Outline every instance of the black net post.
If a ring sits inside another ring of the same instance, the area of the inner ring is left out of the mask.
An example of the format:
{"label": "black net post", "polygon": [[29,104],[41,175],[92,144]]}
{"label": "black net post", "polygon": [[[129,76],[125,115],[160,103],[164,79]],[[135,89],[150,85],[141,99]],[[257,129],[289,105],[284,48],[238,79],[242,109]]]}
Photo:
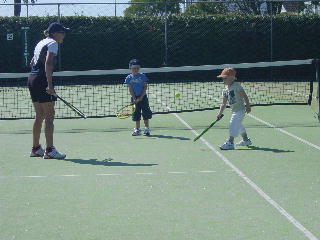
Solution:
{"label": "black net post", "polygon": [[317,92],[316,99],[318,106],[318,119],[320,122],[320,98],[319,94],[320,88],[319,73],[319,59],[315,59],[315,63],[316,73],[315,79],[318,84],[317,88]]}

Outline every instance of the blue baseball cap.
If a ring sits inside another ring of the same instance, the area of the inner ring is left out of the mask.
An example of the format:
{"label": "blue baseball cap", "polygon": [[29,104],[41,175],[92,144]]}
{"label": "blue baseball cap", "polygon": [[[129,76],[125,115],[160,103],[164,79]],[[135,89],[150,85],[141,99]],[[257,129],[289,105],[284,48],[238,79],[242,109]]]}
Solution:
{"label": "blue baseball cap", "polygon": [[58,32],[70,32],[70,28],[67,28],[63,26],[63,25],[57,22],[54,22],[50,24],[47,30],[49,33],[50,34],[51,34]]}
{"label": "blue baseball cap", "polygon": [[129,68],[135,65],[141,66],[140,61],[136,59],[131,59],[133,60],[130,60],[129,64]]}

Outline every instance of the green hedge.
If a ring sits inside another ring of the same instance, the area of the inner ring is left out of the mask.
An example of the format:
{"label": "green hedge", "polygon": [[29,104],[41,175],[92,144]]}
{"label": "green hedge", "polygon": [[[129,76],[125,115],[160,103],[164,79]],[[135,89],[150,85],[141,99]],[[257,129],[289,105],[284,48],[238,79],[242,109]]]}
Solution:
{"label": "green hedge", "polygon": [[[167,59],[165,44],[165,18],[149,17],[89,17],[79,16],[62,18],[61,22],[72,29],[61,48],[61,70],[77,70],[126,68],[128,61],[132,58],[139,58],[142,62],[144,67],[162,67],[165,61],[168,66],[195,65],[265,61],[276,60],[284,60],[314,58],[320,58],[320,48],[318,43],[320,39],[320,16],[314,15],[278,15],[272,17],[272,26],[270,16],[215,15],[217,16],[170,16],[167,21]],[[36,43],[43,37],[43,31],[51,21],[56,21],[57,17],[0,17],[0,72],[22,72],[28,70],[23,65],[23,33],[20,27],[27,26],[31,28],[28,33],[29,51],[31,56]],[[6,33],[14,33],[14,41],[6,41]]]}

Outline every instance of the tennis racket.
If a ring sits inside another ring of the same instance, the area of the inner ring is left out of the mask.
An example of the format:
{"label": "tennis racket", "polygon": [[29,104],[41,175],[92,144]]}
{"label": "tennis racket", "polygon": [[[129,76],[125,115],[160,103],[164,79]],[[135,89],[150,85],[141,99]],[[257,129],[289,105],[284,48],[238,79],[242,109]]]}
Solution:
{"label": "tennis racket", "polygon": [[129,117],[134,113],[135,109],[135,105],[134,104],[130,104],[126,106],[121,108],[121,109],[117,111],[116,116],[117,118],[121,119],[125,119]]}
{"label": "tennis racket", "polygon": [[70,103],[65,100],[55,93],[52,95],[56,97],[60,100],[72,110],[81,117],[85,119],[87,118],[87,116],[77,108]]}
{"label": "tennis racket", "polygon": [[194,139],[193,141],[195,142],[196,141],[202,136],[213,126],[220,120],[221,120],[224,115],[223,114],[212,123],[204,130],[195,138]]}

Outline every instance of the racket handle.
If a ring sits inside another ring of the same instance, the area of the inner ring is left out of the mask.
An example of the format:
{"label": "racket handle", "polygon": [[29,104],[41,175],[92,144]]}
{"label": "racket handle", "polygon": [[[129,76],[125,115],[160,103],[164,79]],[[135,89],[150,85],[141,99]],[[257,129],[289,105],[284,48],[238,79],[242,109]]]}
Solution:
{"label": "racket handle", "polygon": [[217,120],[221,120],[224,116],[224,114],[221,114],[218,118],[217,116]]}

